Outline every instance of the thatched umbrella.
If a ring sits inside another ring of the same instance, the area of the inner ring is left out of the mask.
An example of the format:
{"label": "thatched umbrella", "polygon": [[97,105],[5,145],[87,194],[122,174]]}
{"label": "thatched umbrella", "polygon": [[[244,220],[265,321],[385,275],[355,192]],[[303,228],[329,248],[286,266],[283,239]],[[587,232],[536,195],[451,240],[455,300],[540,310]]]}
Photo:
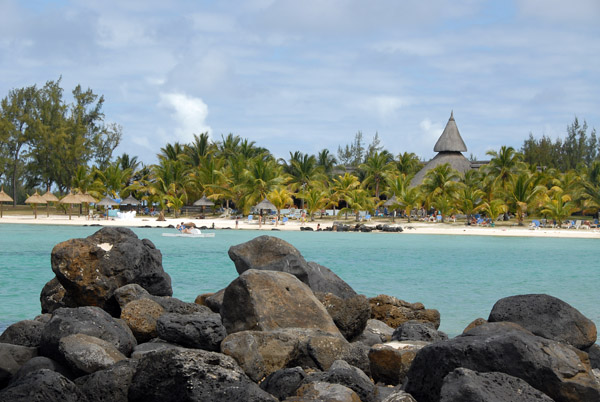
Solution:
{"label": "thatched umbrella", "polygon": [[264,198],[261,202],[254,206],[254,209],[257,210],[275,210],[277,209],[274,204],[273,204],[266,198]]}
{"label": "thatched umbrella", "polygon": [[207,206],[214,206],[215,204],[204,195],[203,196],[192,204],[195,206],[200,206],[202,207],[202,211],[204,214],[204,208]]}
{"label": "thatched umbrella", "polygon": [[78,194],[74,194],[70,192],[69,194],[68,194],[60,200],[61,205],[62,204],[69,204],[69,220],[71,220],[72,210],[72,205],[75,204],[80,204],[82,203],[81,196]]}
{"label": "thatched umbrella", "polygon": [[2,209],[3,202],[12,202],[13,200],[10,196],[3,191],[3,186],[0,191],[0,218],[3,216]]}
{"label": "thatched umbrella", "polygon": [[[134,197],[130,194],[128,197],[121,201],[121,205],[124,205],[137,206],[141,204],[141,202],[139,201]],[[130,208],[130,210],[132,209],[134,208]]]}
{"label": "thatched umbrella", "polygon": [[[384,203],[383,206],[388,207],[398,206],[399,204],[399,202],[394,194],[391,198]],[[392,221],[395,221],[395,210],[394,213],[392,216]]]}
{"label": "thatched umbrella", "polygon": [[43,198],[47,201],[46,206],[47,204],[47,217],[49,217],[49,203],[52,202],[58,202],[59,200],[55,195],[48,190],[45,194],[42,195]]}
{"label": "thatched umbrella", "polygon": [[94,197],[87,193],[86,193],[79,194],[82,203],[84,203],[87,205],[87,209],[86,213],[89,214],[89,204],[92,203],[96,203],[97,201]]}
{"label": "thatched umbrella", "polygon": [[37,189],[36,192],[25,200],[26,205],[27,204],[33,204],[34,208],[34,211],[35,219],[37,219],[37,204],[47,204],[47,202],[43,197],[38,194]]}
{"label": "thatched umbrella", "polygon": [[111,206],[118,206],[119,204],[118,202],[107,196],[106,196],[96,204],[99,206],[105,206],[106,218],[108,221],[108,207]]}

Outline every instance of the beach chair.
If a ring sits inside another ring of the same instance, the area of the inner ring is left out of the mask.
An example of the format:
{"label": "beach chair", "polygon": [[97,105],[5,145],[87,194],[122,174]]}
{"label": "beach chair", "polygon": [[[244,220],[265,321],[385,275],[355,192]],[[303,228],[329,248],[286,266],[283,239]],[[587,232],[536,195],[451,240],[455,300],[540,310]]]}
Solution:
{"label": "beach chair", "polygon": [[540,228],[540,222],[537,220],[532,220],[531,224],[529,225],[529,229],[532,230],[536,230]]}
{"label": "beach chair", "polygon": [[248,215],[247,220],[248,218],[248,222],[249,224],[253,223],[253,215]]}
{"label": "beach chair", "polygon": [[283,217],[282,220],[281,225],[285,225],[288,221],[288,217]]}
{"label": "beach chair", "polygon": [[370,214],[366,214],[364,217],[365,222],[366,221],[370,221],[371,220],[371,216]]}

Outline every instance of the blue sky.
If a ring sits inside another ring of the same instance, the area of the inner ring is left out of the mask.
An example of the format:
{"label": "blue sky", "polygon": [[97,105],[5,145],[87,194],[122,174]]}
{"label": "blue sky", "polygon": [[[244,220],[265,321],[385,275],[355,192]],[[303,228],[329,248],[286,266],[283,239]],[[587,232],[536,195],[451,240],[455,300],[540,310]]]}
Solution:
{"label": "blue sky", "polygon": [[232,132],[272,151],[276,157],[289,157],[289,150],[313,154],[326,147],[335,154],[339,145],[349,144],[359,130],[368,144],[377,131],[384,147],[395,154],[411,151],[426,160],[434,156],[433,147],[452,111],[470,153],[483,160],[486,151],[506,144],[519,148],[530,132],[537,136],[563,137],[575,116],[600,130],[600,0],[517,0],[511,1],[445,0],[328,0],[168,1],[0,0],[0,96],[5,97],[9,90],[61,78],[66,95],[78,84],[105,96],[105,120],[123,125],[123,140],[116,152],[133,154],[146,163],[155,163],[158,150],[168,142],[190,142],[194,133],[209,132],[215,141]]}

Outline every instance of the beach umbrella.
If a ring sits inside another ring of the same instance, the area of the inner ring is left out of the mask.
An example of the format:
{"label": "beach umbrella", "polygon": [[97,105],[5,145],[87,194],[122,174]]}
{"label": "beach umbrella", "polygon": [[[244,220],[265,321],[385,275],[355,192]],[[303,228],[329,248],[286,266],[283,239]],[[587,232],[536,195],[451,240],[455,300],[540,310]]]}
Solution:
{"label": "beach umbrella", "polygon": [[399,203],[395,195],[394,195],[382,205],[389,207],[394,206],[399,204]]}
{"label": "beach umbrella", "polygon": [[101,206],[105,206],[106,216],[107,221],[108,219],[108,207],[111,206],[117,206],[120,204],[108,196],[105,196],[104,198],[97,203],[97,205]]}
{"label": "beach umbrella", "polygon": [[69,204],[69,220],[71,220],[72,206],[74,204],[80,204],[82,203],[81,196],[77,194],[74,194],[71,192],[68,194],[59,201],[62,204]]}
{"label": "beach umbrella", "polygon": [[202,212],[204,212],[204,208],[207,206],[213,206],[215,205],[214,202],[210,201],[204,194],[203,196],[192,204],[195,206],[201,206],[202,208]]}
{"label": "beach umbrella", "polygon": [[9,195],[4,192],[3,187],[2,187],[0,191],[0,219],[3,215],[2,214],[2,208],[3,202],[12,202],[13,200]]}
{"label": "beach umbrella", "polygon": [[89,204],[92,203],[96,203],[97,201],[94,197],[87,193],[81,193],[83,194],[79,194],[79,196],[81,200],[81,202],[86,204],[87,206],[87,212],[89,215]]}
{"label": "beach umbrella", "polygon": [[37,189],[36,192],[25,200],[26,205],[27,204],[33,204],[34,208],[35,219],[37,219],[37,204],[47,204],[47,202],[43,197],[38,194]]}
{"label": "beach umbrella", "polygon": [[261,202],[254,206],[254,209],[257,210],[276,210],[277,208],[266,198],[264,198]]}
{"label": "beach umbrella", "polygon": [[140,201],[139,201],[130,194],[128,197],[121,201],[121,204],[124,205],[132,205],[136,206],[140,204]]}
{"label": "beach umbrella", "polygon": [[47,204],[47,217],[49,217],[49,210],[50,202],[58,202],[59,200],[55,195],[48,190],[45,194],[42,195],[43,198],[47,201],[46,206]]}

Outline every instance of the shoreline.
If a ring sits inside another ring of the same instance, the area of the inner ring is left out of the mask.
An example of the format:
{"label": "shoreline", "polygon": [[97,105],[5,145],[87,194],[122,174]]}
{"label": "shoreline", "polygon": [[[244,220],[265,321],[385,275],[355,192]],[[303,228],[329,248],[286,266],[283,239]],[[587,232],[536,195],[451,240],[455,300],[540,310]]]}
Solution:
{"label": "shoreline", "polygon": [[[379,224],[400,225],[407,234],[448,235],[475,236],[537,237],[600,239],[600,229],[560,229],[546,228],[532,229],[528,227],[508,226],[485,227],[469,226],[459,223],[434,223],[397,221],[393,223],[388,220],[366,222],[367,227]],[[198,227],[204,226],[216,229],[230,229],[235,230],[235,219],[217,218],[195,219],[187,217],[168,218],[164,221],[159,221],[154,217],[137,217],[132,219],[90,220],[85,216],[72,216],[71,220],[66,216],[61,215],[39,216],[35,220],[33,215],[4,215],[0,220],[0,224],[25,224],[56,225],[126,227],[140,227],[167,228],[170,224],[174,227],[181,222],[192,222]],[[307,222],[303,225],[298,221],[289,221],[283,225],[263,224],[260,228],[256,221],[250,223],[245,219],[239,219],[238,224],[238,230],[256,230],[269,232],[275,229],[282,231],[300,231],[302,226],[311,227],[314,231],[319,223],[322,228],[330,227],[334,223],[330,220],[321,221],[319,218],[312,222]],[[342,222],[352,226],[357,223],[352,220]]]}

